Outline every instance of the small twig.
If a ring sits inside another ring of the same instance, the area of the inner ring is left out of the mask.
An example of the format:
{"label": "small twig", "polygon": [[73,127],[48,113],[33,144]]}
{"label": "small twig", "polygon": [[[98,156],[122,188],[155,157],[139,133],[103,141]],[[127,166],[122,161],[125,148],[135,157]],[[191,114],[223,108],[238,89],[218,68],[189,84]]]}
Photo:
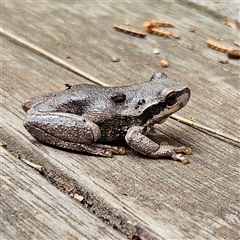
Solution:
{"label": "small twig", "polygon": [[206,131],[217,135],[233,141],[239,143],[240,143],[240,139],[230,135],[228,135],[208,127],[198,123],[196,123],[192,121],[185,118],[183,118],[179,116],[171,115],[170,118],[171,118],[185,124],[199,128]]}
{"label": "small twig", "polygon": [[43,166],[35,164],[25,159],[21,158],[20,159],[29,166],[35,169],[41,173],[43,173]]}
{"label": "small twig", "polygon": [[132,35],[139,37],[147,37],[145,36],[147,35],[142,32],[135,29],[119,25],[114,24],[113,27],[114,28],[119,31]]}
{"label": "small twig", "polygon": [[234,44],[238,46],[239,48],[240,46],[240,42],[236,41],[234,41]]}

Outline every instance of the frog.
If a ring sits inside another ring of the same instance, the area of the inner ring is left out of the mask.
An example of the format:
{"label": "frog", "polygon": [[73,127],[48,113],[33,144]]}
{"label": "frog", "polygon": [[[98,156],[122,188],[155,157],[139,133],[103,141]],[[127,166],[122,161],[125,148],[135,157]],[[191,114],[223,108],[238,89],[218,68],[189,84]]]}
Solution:
{"label": "frog", "polygon": [[139,153],[151,158],[166,158],[188,163],[188,155],[192,153],[191,148],[183,146],[161,145],[149,138],[148,134],[156,124],[161,124],[167,120],[171,115],[179,110],[186,105],[190,98],[191,93],[189,88],[183,84],[169,78],[165,73],[158,72],[153,74],[149,81],[142,82],[130,85],[113,87],[90,84],[67,85],[66,89],[61,91],[44,94],[40,96],[32,98],[24,102],[22,106],[26,113],[26,116],[23,124],[27,131],[35,138],[45,143],[56,147],[104,157],[111,157],[115,154],[122,155],[126,154],[126,148],[121,146],[116,146],[112,142],[124,140],[132,149]]}

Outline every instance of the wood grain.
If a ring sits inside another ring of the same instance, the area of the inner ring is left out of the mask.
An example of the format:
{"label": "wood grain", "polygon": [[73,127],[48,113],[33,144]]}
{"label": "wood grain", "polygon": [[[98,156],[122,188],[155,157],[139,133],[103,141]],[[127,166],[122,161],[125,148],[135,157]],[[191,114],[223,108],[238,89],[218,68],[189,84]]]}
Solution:
{"label": "wood grain", "polygon": [[1,239],[88,239],[124,239],[124,237],[103,223],[95,216],[91,214],[84,208],[79,206],[78,202],[71,199],[63,193],[58,190],[38,173],[24,164],[23,162],[12,155],[4,149],[1,149],[1,198],[1,209],[3,209],[1,217]]}
{"label": "wood grain", "polygon": [[[129,149],[126,156],[118,156],[108,159],[65,151],[47,146],[32,138],[21,125],[25,115],[20,105],[25,99],[44,93],[65,88],[64,83],[72,84],[89,82],[45,58],[15,43],[10,38],[2,37],[3,97],[1,141],[5,143],[7,152],[19,157],[27,159],[44,167],[44,176],[48,181],[45,188],[51,189],[52,185],[65,194],[61,195],[67,204],[72,201],[67,195],[77,193],[85,198],[79,205],[80,209],[85,208],[89,213],[98,217],[99,224],[106,222],[110,233],[113,228],[130,238],[133,233],[143,234],[148,239],[193,239],[198,238],[221,239],[239,239],[239,234],[239,161],[239,145],[225,139],[179,123],[171,119],[154,129],[152,136],[158,142],[165,140],[172,144],[190,146],[193,150],[189,165],[184,166],[177,162],[166,160],[152,160]],[[238,38],[238,32],[224,25],[219,19],[212,16],[205,16],[202,11],[188,6],[175,3],[156,2],[149,4],[145,2],[131,3],[72,2],[66,3],[46,2],[42,3],[4,2],[2,6],[2,27],[12,33],[34,44],[77,67],[110,85],[124,85],[148,80],[153,73],[163,70],[159,64],[162,57],[170,62],[169,68],[164,70],[171,78],[184,82],[190,87],[192,94],[190,102],[179,114],[184,117],[193,116],[196,121],[234,136],[239,136],[239,61],[230,60],[228,65],[222,65],[216,60],[227,56],[222,53],[209,49],[205,43],[206,39],[221,37],[228,46]],[[164,38],[148,34],[145,40],[118,33],[112,28],[112,24],[129,22],[132,26],[141,28],[143,21],[156,19],[173,22],[176,30],[182,34],[181,40]],[[119,56],[121,61],[117,63],[111,61],[112,56]],[[189,25],[196,26],[196,32],[192,33],[188,31]],[[2,228],[5,236],[11,236],[11,230]],[[29,179],[28,184],[39,187],[36,182]],[[160,51],[159,56],[152,53],[157,47]],[[4,207],[5,216],[10,212],[9,208]],[[43,230],[41,236],[47,237]]]}

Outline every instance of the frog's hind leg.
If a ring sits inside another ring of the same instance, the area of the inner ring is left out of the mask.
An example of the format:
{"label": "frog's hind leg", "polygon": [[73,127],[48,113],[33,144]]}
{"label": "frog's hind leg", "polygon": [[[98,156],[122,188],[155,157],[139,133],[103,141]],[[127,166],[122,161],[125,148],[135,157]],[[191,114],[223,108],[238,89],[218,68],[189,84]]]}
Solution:
{"label": "frog's hind leg", "polygon": [[31,135],[43,142],[62,148],[83,152],[86,152],[94,155],[98,155],[106,157],[112,157],[112,153],[119,154],[125,154],[125,149],[121,147],[115,147],[107,145],[97,144],[96,141],[100,138],[101,134],[99,127],[93,122],[88,120],[81,116],[74,115],[74,114],[54,112],[46,113],[37,112],[35,113],[27,114],[24,124],[25,128],[31,133]]}

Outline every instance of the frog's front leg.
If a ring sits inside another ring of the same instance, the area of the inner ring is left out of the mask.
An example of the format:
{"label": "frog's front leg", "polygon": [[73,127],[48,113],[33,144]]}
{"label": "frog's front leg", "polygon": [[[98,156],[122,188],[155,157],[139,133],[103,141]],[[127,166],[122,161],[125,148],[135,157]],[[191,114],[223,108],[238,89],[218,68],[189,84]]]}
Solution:
{"label": "frog's front leg", "polygon": [[125,137],[126,141],[131,148],[132,148],[136,151],[148,156],[156,158],[159,157],[163,157],[165,156],[170,157],[175,160],[179,160],[183,163],[188,163],[188,158],[179,153],[191,154],[192,152],[190,148],[188,147],[178,147],[167,145],[162,146],[153,141],[146,136],[144,135],[146,131],[146,127],[136,126],[134,126],[129,129]]}
{"label": "frog's front leg", "polygon": [[125,154],[125,149],[122,147],[118,147],[100,144],[95,142],[100,138],[101,134],[99,127],[94,123],[83,117],[74,114],[57,112],[31,112],[27,114],[24,124],[25,128],[31,133],[31,135],[40,140],[51,145],[67,149],[84,152],[90,153],[94,155],[98,155],[108,157],[112,157],[112,153],[119,154]]}

